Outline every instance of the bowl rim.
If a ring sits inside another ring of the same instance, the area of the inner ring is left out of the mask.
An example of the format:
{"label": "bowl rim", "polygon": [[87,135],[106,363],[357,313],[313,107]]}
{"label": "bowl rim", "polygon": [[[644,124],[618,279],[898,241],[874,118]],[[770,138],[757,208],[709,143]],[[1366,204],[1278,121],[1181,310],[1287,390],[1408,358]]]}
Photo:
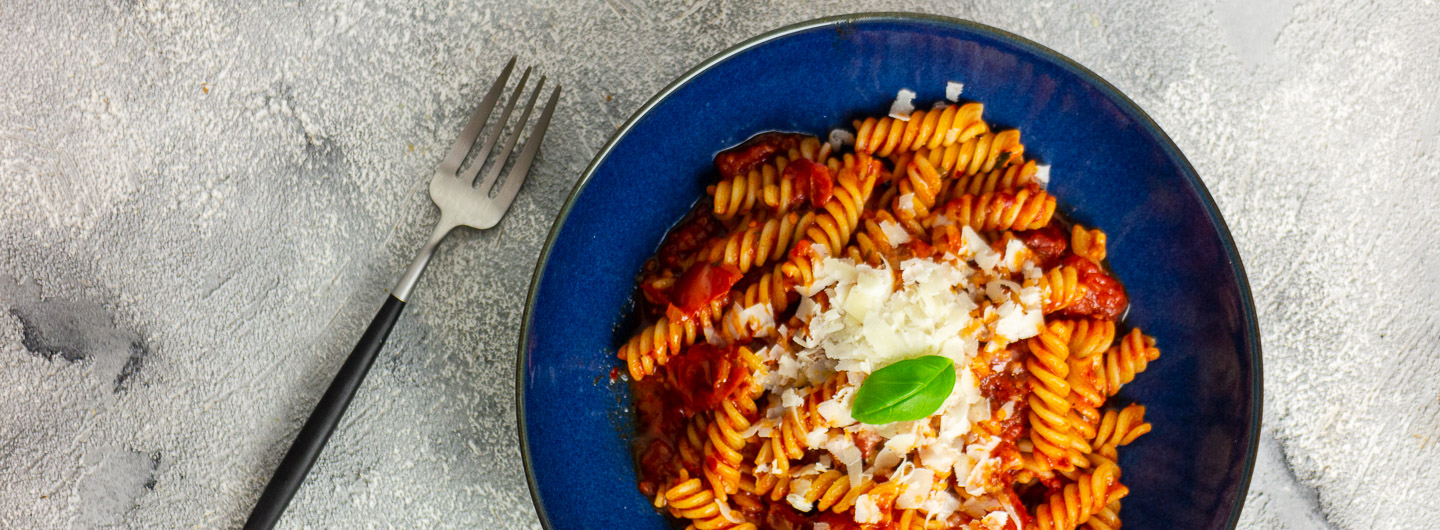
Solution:
{"label": "bowl rim", "polygon": [[517,351],[515,389],[518,439],[529,492],[542,528],[554,529],[539,493],[528,439],[524,395],[531,317],[535,308],[539,284],[559,233],[581,193],[618,143],[654,108],[676,91],[720,63],[758,46],[796,33],[830,25],[864,22],[918,22],[954,26],[990,36],[1072,68],[1139,121],[1142,127],[1155,135],[1165,153],[1178,162],[1181,172],[1199,193],[1203,209],[1218,229],[1222,245],[1231,263],[1241,295],[1247,346],[1253,353],[1250,365],[1252,384],[1251,420],[1248,429],[1249,442],[1244,460],[1244,469],[1225,527],[1232,530],[1238,525],[1257,458],[1264,399],[1262,353],[1258,320],[1247,275],[1234,239],[1211,194],[1192,165],[1174,142],[1140,106],[1098,74],[1066,56],[1032,40],[985,24],[957,18],[930,14],[886,11],[854,13],[817,18],[787,25],[747,39],[712,56],[674,79],[637,109],[597,153],[575,184],[552,225],[536,263],[526,298]]}

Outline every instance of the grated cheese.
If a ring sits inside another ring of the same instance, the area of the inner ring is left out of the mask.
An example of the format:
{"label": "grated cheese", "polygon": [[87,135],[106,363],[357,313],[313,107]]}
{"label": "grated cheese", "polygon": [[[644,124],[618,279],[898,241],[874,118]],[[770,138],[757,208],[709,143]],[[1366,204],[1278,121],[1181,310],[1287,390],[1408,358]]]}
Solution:
{"label": "grated cheese", "polygon": [[1051,173],[1051,166],[1048,164],[1038,164],[1036,167],[1036,171],[1033,177],[1034,180],[1042,190],[1047,189],[1050,181]]}
{"label": "grated cheese", "polygon": [[920,468],[912,471],[906,475],[903,482],[904,486],[903,491],[895,498],[895,507],[902,509],[912,509],[921,507],[929,497],[934,481],[934,472],[928,469]]}
{"label": "grated cheese", "polygon": [[832,130],[828,136],[828,143],[830,144],[832,152],[838,153],[845,146],[854,144],[856,139],[853,133],[846,130],[837,128]]}
{"label": "grated cheese", "polygon": [[727,502],[714,502],[716,508],[725,519],[733,523],[739,524],[744,522],[744,519],[739,516],[732,513],[732,509],[729,507]]}
{"label": "grated cheese", "polygon": [[982,518],[980,522],[982,526],[985,530],[1001,530],[1005,528],[1009,518],[1009,514],[1004,511],[994,511]]}
{"label": "grated cheese", "polygon": [[945,99],[952,102],[958,102],[959,97],[963,91],[964,85],[961,83],[953,81],[949,81],[946,85],[945,92]]}
{"label": "grated cheese", "polygon": [[915,108],[913,101],[916,96],[915,92],[908,89],[902,89],[897,92],[897,96],[890,109],[889,116],[902,121],[908,121]]}
{"label": "grated cheese", "polygon": [[908,242],[912,239],[909,233],[897,223],[888,220],[884,220],[879,223],[880,229],[889,241],[891,245],[900,245]]}
{"label": "grated cheese", "polygon": [[921,507],[929,516],[943,521],[947,519],[959,509],[961,504],[959,498],[950,492],[949,487],[933,493],[928,500],[923,503]]}
{"label": "grated cheese", "polygon": [[[815,508],[803,498],[811,491],[813,476],[827,469],[844,470],[853,488],[868,480],[898,481],[895,509],[923,509],[942,520],[963,509],[974,519],[1003,514],[1002,525],[1014,520],[995,499],[972,505],[970,496],[989,495],[1004,464],[993,452],[1002,439],[973,429],[975,422],[991,419],[991,402],[981,394],[978,379],[970,367],[983,344],[987,351],[999,351],[1012,342],[1036,336],[1043,324],[1043,293],[1033,280],[1043,272],[1034,264],[1035,254],[1018,239],[1009,239],[998,252],[974,228],[963,226],[958,250],[942,259],[916,258],[873,264],[824,255],[815,259],[813,283],[796,289],[802,296],[794,315],[803,324],[781,333],[783,347],[773,347],[762,354],[774,361],[774,369],[762,377],[762,385],[779,397],[751,431],[774,433],[787,413],[813,414],[819,425],[801,435],[806,448],[819,449],[822,465],[812,464],[789,473],[794,478],[786,501],[803,512]],[[869,374],[895,362],[924,355],[939,355],[953,360],[957,379],[954,389],[930,418],[876,425],[858,424],[851,414],[855,392]],[[856,521],[879,521],[883,516],[873,497],[861,496],[854,501]],[[844,383],[829,399],[807,405],[807,390],[837,378]],[[904,225],[884,220],[878,226],[893,245],[912,240]],[[880,445],[867,462],[855,441],[879,437]],[[774,314],[757,309],[750,317],[773,326]],[[1001,371],[1008,356],[1000,356],[992,368]],[[996,416],[1014,414],[1014,401]],[[1030,286],[1011,280],[1023,274]],[[952,223],[939,215],[936,225]],[[952,477],[955,488],[944,487]]]}
{"label": "grated cheese", "polygon": [[791,506],[800,511],[809,511],[813,506],[811,502],[806,500],[805,495],[811,487],[812,481],[808,479],[796,479],[791,481],[790,486],[790,493],[786,496],[786,500]]}
{"label": "grated cheese", "polygon": [[871,496],[867,493],[856,497],[854,508],[855,514],[854,520],[858,523],[865,524],[874,524],[880,522],[882,515],[881,511]]}

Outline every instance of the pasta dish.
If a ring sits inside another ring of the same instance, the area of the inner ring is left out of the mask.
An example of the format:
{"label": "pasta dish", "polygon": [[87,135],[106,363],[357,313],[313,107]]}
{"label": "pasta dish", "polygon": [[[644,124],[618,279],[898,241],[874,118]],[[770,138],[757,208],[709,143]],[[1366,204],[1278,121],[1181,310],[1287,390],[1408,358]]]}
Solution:
{"label": "pasta dish", "polygon": [[889,115],[855,121],[853,131],[833,131],[827,138],[782,132],[764,133],[715,156],[716,178],[694,210],[668,234],[638,276],[640,326],[617,351],[632,387],[639,426],[635,446],[639,488],[661,510],[692,528],[894,529],[1118,529],[1123,487],[1116,451],[1150,430],[1141,405],[1117,406],[1109,399],[1160,355],[1151,336],[1119,324],[1129,300],[1123,287],[1106,266],[1106,234],[1058,217],[1055,197],[1046,192],[1050,169],[1027,157],[1018,130],[998,130],[982,120],[982,104],[941,101],[929,110],[913,109],[904,91]]}

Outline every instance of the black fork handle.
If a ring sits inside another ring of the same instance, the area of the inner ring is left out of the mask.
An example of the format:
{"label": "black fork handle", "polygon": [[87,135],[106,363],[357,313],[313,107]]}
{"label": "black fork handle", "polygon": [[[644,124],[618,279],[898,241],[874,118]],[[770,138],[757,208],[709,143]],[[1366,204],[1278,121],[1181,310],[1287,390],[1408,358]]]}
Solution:
{"label": "black fork handle", "polygon": [[390,294],[298,434],[261,495],[244,526],[245,530],[267,530],[274,527],[299,488],[330,437],[383,346],[406,303]]}

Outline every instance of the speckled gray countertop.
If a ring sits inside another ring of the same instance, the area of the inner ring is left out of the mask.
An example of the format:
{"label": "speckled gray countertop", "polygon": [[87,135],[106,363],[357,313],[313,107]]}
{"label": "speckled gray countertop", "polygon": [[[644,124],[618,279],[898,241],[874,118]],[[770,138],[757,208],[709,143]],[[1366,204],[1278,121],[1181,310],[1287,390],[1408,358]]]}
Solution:
{"label": "speckled gray countertop", "polygon": [[0,14],[0,527],[234,527],[244,518],[282,452],[436,216],[424,193],[424,180],[505,58],[516,53],[568,87],[541,157],[512,211],[495,231],[458,233],[446,241],[357,400],[284,520],[286,527],[537,527],[516,442],[513,363],[524,294],[545,234],[578,174],[618,125],[659,88],[704,58],[757,33],[816,16],[865,10],[916,10],[966,18],[1015,32],[1066,54],[1112,82],[1154,117],[1196,166],[1229,223],[1247,265],[1263,332],[1266,390],[1264,434],[1242,528],[1434,528],[1440,520],[1440,284],[1440,102],[1440,6],[1430,0],[1379,2],[1252,0],[1205,2],[923,2],[841,1],[820,3],[626,0],[500,2],[115,0],[89,3],[3,0]]}

